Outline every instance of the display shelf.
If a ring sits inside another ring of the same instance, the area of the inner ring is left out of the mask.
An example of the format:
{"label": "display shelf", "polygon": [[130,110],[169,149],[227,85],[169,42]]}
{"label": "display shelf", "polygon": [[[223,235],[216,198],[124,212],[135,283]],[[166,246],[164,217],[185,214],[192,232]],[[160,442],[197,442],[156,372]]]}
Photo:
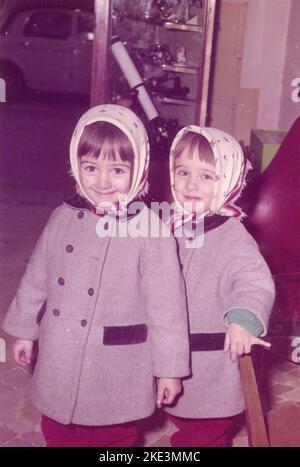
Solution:
{"label": "display shelf", "polygon": [[[178,127],[193,123],[205,126],[207,118],[207,107],[212,49],[216,0],[204,0],[200,2],[178,2],[178,8],[173,1],[160,3],[155,1],[137,0],[109,0],[111,7],[111,25],[102,30],[103,42],[109,33],[111,38],[117,36],[120,43],[112,42],[109,60],[109,70],[98,70],[99,75],[105,74],[109,75],[106,101],[114,103],[133,101],[132,107],[141,117],[149,121],[153,120],[158,116],[166,122],[177,120]],[[95,0],[104,6],[108,0]]]}

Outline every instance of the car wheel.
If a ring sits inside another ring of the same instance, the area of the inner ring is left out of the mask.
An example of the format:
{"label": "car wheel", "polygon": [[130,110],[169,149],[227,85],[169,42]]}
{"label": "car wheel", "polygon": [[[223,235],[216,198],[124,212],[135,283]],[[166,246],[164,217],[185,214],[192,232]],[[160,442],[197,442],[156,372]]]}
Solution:
{"label": "car wheel", "polygon": [[0,77],[5,81],[5,86],[6,102],[24,97],[26,89],[24,79],[21,73],[16,70],[10,69],[5,69],[0,71]]}

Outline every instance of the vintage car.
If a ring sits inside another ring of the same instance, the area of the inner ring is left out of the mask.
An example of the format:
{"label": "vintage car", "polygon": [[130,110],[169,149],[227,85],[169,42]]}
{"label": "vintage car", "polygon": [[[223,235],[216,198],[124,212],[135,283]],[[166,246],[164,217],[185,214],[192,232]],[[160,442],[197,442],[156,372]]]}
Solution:
{"label": "vintage car", "polygon": [[36,8],[18,12],[2,23],[0,31],[1,48],[0,53],[0,77],[5,80],[8,95],[20,94],[21,90],[28,89],[39,91],[88,94],[90,90],[92,56],[93,34],[93,13],[75,9],[71,10],[48,8]]}

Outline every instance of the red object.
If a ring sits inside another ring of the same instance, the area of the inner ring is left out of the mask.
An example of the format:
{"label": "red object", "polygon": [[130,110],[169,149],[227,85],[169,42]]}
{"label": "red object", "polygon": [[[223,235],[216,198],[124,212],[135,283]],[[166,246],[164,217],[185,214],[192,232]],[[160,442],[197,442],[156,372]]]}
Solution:
{"label": "red object", "polygon": [[138,429],[134,423],[126,423],[117,425],[105,426],[84,426],[72,424],[68,425],[61,424],[43,415],[42,417],[41,424],[42,431],[48,447],[118,447],[135,446],[138,438]]}
{"label": "red object", "polygon": [[190,446],[207,447],[228,447],[231,445],[230,434],[230,430],[233,424],[236,420],[236,416],[224,418],[202,419],[192,419],[177,417],[168,414],[169,419],[180,429],[171,436],[171,443],[173,447],[186,447]]}
{"label": "red object", "polygon": [[300,267],[300,116],[294,123],[267,169],[254,181],[250,182],[243,195],[241,203],[248,214],[245,224],[248,230],[259,244],[262,253],[270,266],[272,274],[291,273],[300,273]]}

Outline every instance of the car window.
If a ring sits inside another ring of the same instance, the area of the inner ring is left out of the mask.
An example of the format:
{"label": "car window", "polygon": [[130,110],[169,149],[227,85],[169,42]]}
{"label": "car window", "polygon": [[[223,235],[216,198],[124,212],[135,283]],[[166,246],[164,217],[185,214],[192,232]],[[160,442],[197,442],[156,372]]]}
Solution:
{"label": "car window", "polygon": [[14,37],[16,37],[16,35],[19,35],[24,25],[26,17],[26,13],[22,12],[24,13],[22,13],[18,15],[9,15],[3,22],[1,26],[1,33],[0,31],[1,36]]}
{"label": "car window", "polygon": [[31,15],[26,24],[23,31],[23,34],[28,37],[38,37],[60,39],[68,39],[71,34],[71,17],[68,13],[64,12],[48,12],[38,12]]}
{"label": "car window", "polygon": [[77,34],[80,38],[84,38],[87,40],[93,40],[94,36],[94,19],[93,15],[87,14],[81,14],[78,16],[77,27]]}

